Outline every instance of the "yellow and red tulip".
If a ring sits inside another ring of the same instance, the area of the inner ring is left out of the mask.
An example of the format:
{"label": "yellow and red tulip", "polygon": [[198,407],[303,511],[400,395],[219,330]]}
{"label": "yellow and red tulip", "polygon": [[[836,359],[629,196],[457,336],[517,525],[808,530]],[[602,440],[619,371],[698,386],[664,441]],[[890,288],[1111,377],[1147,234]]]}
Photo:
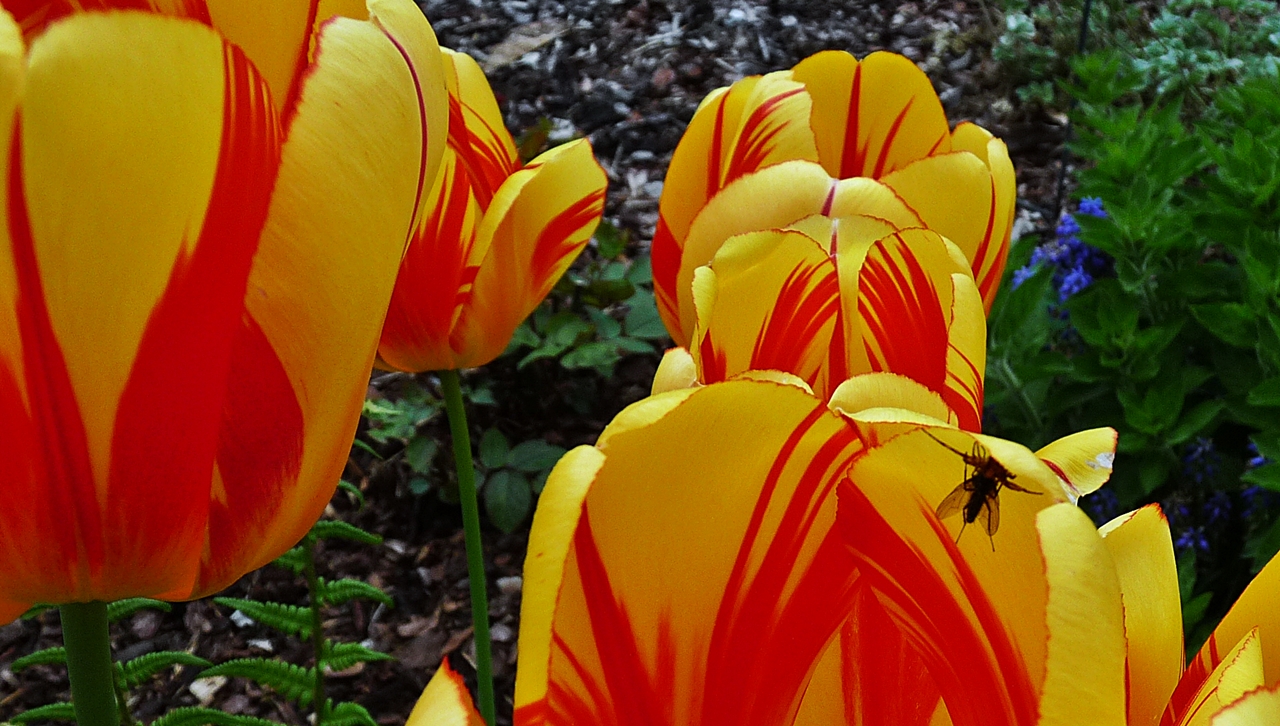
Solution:
{"label": "yellow and red tulip", "polygon": [[219,590],[288,549],[306,532],[329,500],[349,451],[397,267],[443,150],[446,113],[438,45],[419,9],[404,0],[369,0],[366,21],[337,16],[321,24],[317,2],[278,2],[267,8],[216,0],[150,4],[121,2],[5,2],[0,24],[0,135],[5,139],[0,304],[0,622],[32,602],[65,603],[144,596],[186,600]]}
{"label": "yellow and red tulip", "polygon": [[[914,221],[903,226],[926,226],[947,237],[965,253],[987,309],[991,306],[1003,269],[1013,220],[1015,191],[1014,173],[1004,144],[979,127],[965,122],[950,131],[942,107],[926,76],[907,59],[890,53],[874,53],[859,62],[845,52],[825,51],[803,61],[793,69],[750,78],[712,93],[703,101],[676,150],[666,177],[652,250],[655,290],[660,314],[678,345],[689,345],[694,320],[688,290],[694,270],[712,260],[717,244],[733,234],[789,225],[819,209],[799,209],[778,196],[791,197],[793,183],[821,184],[820,200],[841,180],[861,179],[904,206]],[[715,240],[704,239],[719,222],[703,221],[720,196],[770,168],[789,163],[808,167],[756,181],[757,207],[743,207],[741,197],[730,208],[748,212],[732,230]]]}
{"label": "yellow and red tulip", "polygon": [[590,238],[601,217],[607,180],[585,139],[554,148],[522,167],[510,134],[506,131],[493,92],[476,62],[467,55],[443,50],[449,97],[450,121],[448,144],[442,169],[424,204],[426,210],[403,262],[379,347],[379,366],[406,371],[447,370],[484,365],[503,352],[516,328],[544,298]]}
{"label": "yellow and red tulip", "polygon": [[[1082,544],[1099,538],[1086,517],[1069,504],[1070,489],[1040,456],[1014,444],[929,423],[934,434],[958,448],[980,441],[1036,495],[1006,492],[1001,501],[1006,520],[991,541],[977,531],[954,543],[962,521],[937,521],[933,506],[965,477],[965,462],[921,431],[913,413],[878,411],[875,418],[835,412],[793,376],[755,372],[731,381],[656,395],[620,413],[594,446],[571,450],[552,472],[535,517],[526,566],[515,703],[517,724],[757,724],[912,723],[887,717],[919,705],[924,725],[944,697],[957,723],[1034,723],[1016,719],[1065,704],[1097,624],[1087,619],[1057,617],[1079,603],[1075,577]],[[911,568],[893,581],[910,583],[918,599],[906,610],[892,610],[881,592],[886,575],[868,567]],[[940,597],[931,641],[910,640],[896,620],[931,606]],[[1017,704],[992,718],[976,696],[994,693],[1016,698]],[[1095,464],[1114,448],[1114,431],[1091,432]],[[850,675],[868,688],[859,714],[848,710]],[[1037,530],[1036,515],[1043,509],[1055,517],[1051,531]],[[918,552],[902,552],[904,535],[928,544]],[[902,654],[909,670],[875,670]],[[877,549],[867,553],[865,539],[883,543],[895,561]],[[1118,585],[1111,603],[1117,629],[1121,615]],[[1113,690],[1123,692],[1123,672],[1117,669]],[[969,672],[982,683],[968,694]],[[894,637],[902,648],[883,649]],[[1012,610],[992,612],[1007,600]]]}
{"label": "yellow and red tulip", "polygon": [[918,228],[896,230],[881,218],[858,215],[833,220],[818,214],[787,230],[769,230],[733,236],[719,248],[711,264],[696,271],[692,287],[696,321],[689,353],[676,349],[667,353],[655,381],[655,392],[684,384],[717,382],[750,370],[778,369],[801,377],[823,398],[830,398],[842,387],[841,405],[852,411],[892,404],[925,413],[971,431],[980,431],[985,360],[985,319],[981,300],[962,252],[935,232]]}

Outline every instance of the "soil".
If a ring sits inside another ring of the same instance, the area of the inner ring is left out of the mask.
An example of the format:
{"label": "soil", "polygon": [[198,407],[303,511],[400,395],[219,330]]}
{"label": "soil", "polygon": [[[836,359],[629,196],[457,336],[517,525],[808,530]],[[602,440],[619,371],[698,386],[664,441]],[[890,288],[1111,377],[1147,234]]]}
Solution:
{"label": "soil", "polygon": [[[953,122],[971,119],[1005,139],[1018,171],[1022,230],[1037,229],[1055,217],[1059,150],[1066,131],[1063,119],[1019,106],[989,54],[995,27],[979,2],[848,3],[826,0],[676,2],[605,0],[435,0],[422,4],[443,45],[470,53],[484,64],[511,128],[517,132],[544,124],[552,144],[576,136],[588,136],[611,179],[605,217],[631,235],[630,254],[642,254],[655,226],[663,173],[681,133],[705,93],[748,75],[783,69],[822,49],[844,49],[858,56],[884,48],[909,56],[928,72]],[[467,572],[457,509],[433,496],[412,497],[400,468],[380,464],[365,449],[355,448],[345,477],[361,487],[369,504],[359,510],[340,492],[329,513],[384,536],[381,547],[330,541],[318,550],[321,576],[365,579],[394,596],[394,609],[359,602],[327,612],[326,632],[340,641],[360,642],[397,658],[330,675],[329,696],[363,704],[380,724],[402,724],[442,657],[473,679]],[[499,405],[475,409],[473,433],[497,425],[515,442],[540,437],[566,447],[591,442],[615,413],[647,392],[657,357],[636,356],[623,360],[612,379],[565,371],[550,360],[519,369],[504,359],[468,376],[487,381]],[[172,613],[140,612],[113,627],[113,648],[120,660],[161,649],[187,650],[214,662],[261,655],[301,664],[310,663],[309,648],[254,623],[238,624],[230,609],[207,601],[174,604]],[[306,724],[309,714],[239,679],[193,682],[194,669],[166,671],[132,692],[132,710],[143,723],[178,705],[204,705],[290,724]],[[510,724],[523,556],[528,527],[507,536],[486,525],[486,556],[500,724]],[[0,720],[70,695],[63,667],[36,666],[15,675],[8,666],[18,656],[62,643],[57,613],[0,627]],[[307,600],[304,583],[285,570],[272,566],[245,576],[224,595],[302,604]],[[372,395],[394,395],[397,376],[375,376]],[[446,448],[449,434],[440,420],[427,424]]]}

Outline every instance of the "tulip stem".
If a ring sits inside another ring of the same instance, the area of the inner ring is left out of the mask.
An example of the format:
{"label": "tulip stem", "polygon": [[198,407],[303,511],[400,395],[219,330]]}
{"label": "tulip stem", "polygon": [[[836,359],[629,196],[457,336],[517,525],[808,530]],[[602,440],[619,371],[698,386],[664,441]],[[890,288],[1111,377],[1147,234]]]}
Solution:
{"label": "tulip stem", "polygon": [[494,726],[495,708],[487,595],[480,527],[477,492],[469,432],[458,374],[455,370],[439,371],[451,431],[463,518],[466,552],[468,565],[475,647],[479,709],[482,717],[489,726]]}
{"label": "tulip stem", "polygon": [[117,708],[114,668],[110,651],[106,602],[101,602],[63,604],[59,607],[76,719],[79,726],[119,726],[120,714]]}
{"label": "tulip stem", "polygon": [[305,575],[309,591],[312,626],[311,637],[315,667],[313,703],[317,724],[323,724],[328,716],[328,703],[325,691],[324,674],[324,638],[321,608],[320,585],[315,566],[315,536],[309,533],[301,543],[305,565]]}

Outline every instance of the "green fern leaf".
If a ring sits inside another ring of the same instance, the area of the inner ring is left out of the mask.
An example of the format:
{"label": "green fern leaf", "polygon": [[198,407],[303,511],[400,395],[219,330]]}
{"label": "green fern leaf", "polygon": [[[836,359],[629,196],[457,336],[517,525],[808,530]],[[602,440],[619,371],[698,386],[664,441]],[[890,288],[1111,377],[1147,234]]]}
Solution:
{"label": "green fern leaf", "polygon": [[274,564],[290,571],[296,575],[302,575],[306,568],[306,555],[301,546],[290,549],[272,562]]}
{"label": "green fern leaf", "polygon": [[379,545],[383,542],[380,536],[366,531],[348,523],[337,520],[320,520],[312,528],[310,534],[318,539],[341,538],[369,545]]}
{"label": "green fern leaf", "polygon": [[214,709],[195,707],[184,707],[173,710],[151,723],[151,726],[281,726],[276,722],[254,717],[228,714]]}
{"label": "green fern leaf", "polygon": [[15,724],[22,724],[38,720],[53,720],[74,722],[76,720],[73,703],[65,702],[59,702],[35,708],[14,716],[9,721]]}
{"label": "green fern leaf", "polygon": [[344,670],[360,662],[370,662],[390,660],[395,660],[388,654],[373,650],[356,643],[334,643],[326,641],[321,663],[333,672]]}
{"label": "green fern leaf", "polygon": [[312,632],[312,616],[309,608],[278,603],[232,598],[218,597],[213,600],[218,604],[240,610],[245,615],[262,624],[290,635],[296,635],[302,639],[308,639]]}
{"label": "green fern leaf", "polygon": [[315,676],[314,668],[304,668],[281,661],[258,658],[243,658],[225,662],[204,670],[197,678],[207,678],[217,676],[232,676],[246,678],[260,684],[271,688],[287,699],[296,702],[305,708],[314,698]]}
{"label": "green fern leaf", "polygon": [[390,607],[394,604],[392,598],[378,588],[365,582],[352,579],[342,579],[330,582],[319,577],[318,598],[321,603],[329,605],[339,605],[356,598],[360,598],[379,602]]}
{"label": "green fern leaf", "polygon": [[352,702],[341,702],[331,708],[326,718],[322,719],[321,726],[378,726],[377,722],[365,708]]}
{"label": "green fern leaf", "polygon": [[33,605],[18,618],[24,621],[31,620],[36,618],[46,611],[54,608],[55,606],[43,603],[39,603]]}
{"label": "green fern leaf", "polygon": [[340,480],[338,485],[340,489],[346,492],[356,499],[358,508],[364,508],[366,501],[363,492],[354,484],[345,480]]}
{"label": "green fern leaf", "polygon": [[11,671],[16,673],[29,667],[39,665],[65,665],[67,661],[67,655],[64,647],[54,647],[40,650],[14,660],[10,667]]}
{"label": "green fern leaf", "polygon": [[180,665],[207,668],[212,665],[209,661],[189,653],[181,651],[158,651],[143,655],[121,664],[122,674],[125,683],[128,688],[133,688],[141,684],[157,673],[169,667]]}
{"label": "green fern leaf", "polygon": [[141,610],[147,609],[158,610],[168,613],[172,610],[171,603],[148,598],[136,597],[138,598],[129,598],[112,602],[107,605],[107,617],[109,622],[115,623]]}

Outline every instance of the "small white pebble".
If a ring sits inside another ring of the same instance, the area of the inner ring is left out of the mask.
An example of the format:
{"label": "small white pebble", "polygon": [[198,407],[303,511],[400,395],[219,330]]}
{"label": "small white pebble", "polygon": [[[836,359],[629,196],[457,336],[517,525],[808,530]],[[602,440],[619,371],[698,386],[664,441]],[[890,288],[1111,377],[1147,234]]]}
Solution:
{"label": "small white pebble", "polygon": [[254,620],[239,610],[235,610],[230,616],[230,618],[237,627],[245,627],[254,624]]}
{"label": "small white pebble", "polygon": [[503,643],[510,642],[515,636],[513,629],[509,626],[501,623],[497,623],[492,626],[490,631],[491,639],[496,642]]}
{"label": "small white pebble", "polygon": [[191,683],[189,687],[190,692],[197,698],[201,706],[208,706],[212,701],[217,692],[226,684],[228,678],[221,676],[212,676],[212,677],[196,680]]}
{"label": "small white pebble", "polygon": [[274,652],[274,647],[270,639],[252,639],[247,641],[247,644],[252,647],[257,648],[266,652]]}
{"label": "small white pebble", "polygon": [[523,583],[522,577],[518,576],[500,577],[496,583],[499,589],[503,594],[510,595],[516,594],[521,592]]}

